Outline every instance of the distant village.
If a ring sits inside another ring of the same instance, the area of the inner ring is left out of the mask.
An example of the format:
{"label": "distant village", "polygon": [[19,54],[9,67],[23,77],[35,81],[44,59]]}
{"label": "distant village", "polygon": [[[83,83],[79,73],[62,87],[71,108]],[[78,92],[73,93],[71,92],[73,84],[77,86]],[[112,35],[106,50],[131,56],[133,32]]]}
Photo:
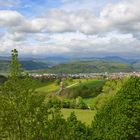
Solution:
{"label": "distant village", "polygon": [[127,72],[111,73],[106,72],[102,73],[87,73],[71,74],[49,74],[43,73],[45,74],[32,73],[29,75],[33,78],[38,79],[53,79],[66,78],[81,79],[86,78],[84,79],[96,78],[111,79],[121,79],[125,77],[135,76],[140,77],[140,72]]}

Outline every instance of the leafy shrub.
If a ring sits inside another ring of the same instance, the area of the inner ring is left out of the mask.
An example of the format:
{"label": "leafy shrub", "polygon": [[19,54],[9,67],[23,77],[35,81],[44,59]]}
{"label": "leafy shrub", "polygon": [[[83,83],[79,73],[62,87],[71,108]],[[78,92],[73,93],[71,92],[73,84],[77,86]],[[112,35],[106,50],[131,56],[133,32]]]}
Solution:
{"label": "leafy shrub", "polygon": [[128,78],[124,78],[126,79],[115,80],[111,80],[107,81],[103,87],[102,94],[99,94],[97,97],[93,98],[93,101],[91,105],[91,109],[99,109],[107,103],[111,98],[115,96],[118,91],[122,88],[125,82],[127,82]]}
{"label": "leafy shrub", "polygon": [[140,78],[136,77],[131,77],[118,92],[110,101],[99,110],[95,118],[95,120],[93,124],[93,130],[94,134],[93,137],[97,140],[110,140],[114,139],[125,140],[139,140],[140,138],[140,92]]}

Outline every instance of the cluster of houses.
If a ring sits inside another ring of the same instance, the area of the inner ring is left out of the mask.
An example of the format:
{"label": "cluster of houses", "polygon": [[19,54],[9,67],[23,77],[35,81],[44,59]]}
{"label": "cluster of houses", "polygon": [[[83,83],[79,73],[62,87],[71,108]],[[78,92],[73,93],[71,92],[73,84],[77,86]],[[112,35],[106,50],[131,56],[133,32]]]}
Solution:
{"label": "cluster of houses", "polygon": [[121,79],[125,77],[136,76],[136,77],[140,77],[140,72],[121,72],[117,73],[112,73],[107,75],[107,79]]}
{"label": "cluster of houses", "polygon": [[45,74],[32,73],[29,75],[33,78],[38,79],[51,79],[66,78],[81,79],[86,78],[84,79],[93,78],[99,78],[114,79],[121,79],[125,77],[131,76],[135,76],[140,77],[140,72],[127,72],[111,73],[106,72],[104,73],[87,73],[71,74],[47,74],[43,73]]}

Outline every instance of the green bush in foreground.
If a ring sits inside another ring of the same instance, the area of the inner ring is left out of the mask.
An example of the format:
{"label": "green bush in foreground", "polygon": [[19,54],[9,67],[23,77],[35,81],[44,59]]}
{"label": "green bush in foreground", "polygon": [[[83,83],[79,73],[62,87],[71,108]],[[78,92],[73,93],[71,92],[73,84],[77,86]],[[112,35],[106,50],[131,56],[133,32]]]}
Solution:
{"label": "green bush in foreground", "polygon": [[[98,112],[92,125],[92,127],[88,127],[83,123],[77,120],[77,118],[74,113],[71,113],[67,120],[64,119],[60,111],[61,103],[60,101],[54,98],[53,100],[46,103],[43,96],[34,96],[35,86],[35,82],[27,76],[21,78],[21,71],[20,66],[17,58],[18,54],[16,50],[13,50],[12,55],[12,61],[11,65],[10,74],[7,81],[1,86],[0,97],[0,140],[5,140],[3,139],[12,140],[139,140],[140,138],[140,78],[134,77],[130,78],[123,86],[114,97],[109,100]],[[81,108],[85,106],[81,97],[77,99],[76,103],[72,103],[72,107],[75,104]]]}
{"label": "green bush in foreground", "polygon": [[114,98],[113,98],[105,105],[99,110],[95,118],[95,120],[93,124],[93,138],[97,140],[139,140],[140,138],[140,78],[134,77],[133,77],[128,80]]}
{"label": "green bush in foreground", "polygon": [[34,93],[36,84],[35,83],[32,79],[27,76],[21,78],[21,75],[20,66],[18,63],[18,54],[16,50],[12,50],[12,60],[11,65],[10,74],[7,81],[2,85],[0,95],[0,139],[15,140],[87,140],[85,139],[86,137],[87,139],[89,130],[86,126],[86,125],[77,120],[76,116],[72,115],[73,116],[70,116],[68,120],[63,119],[63,118],[60,111],[59,101],[55,100],[51,101],[52,102],[45,103],[44,98],[43,96],[35,96]]}
{"label": "green bush in foreground", "polygon": [[116,94],[122,87],[125,83],[126,81],[127,83],[128,78],[123,78],[125,79],[121,79],[111,80],[107,81],[103,87],[102,93],[97,96],[98,97],[93,98],[93,101],[91,105],[91,109],[95,109],[98,110],[103,106],[110,100],[112,99],[110,98],[113,98]]}

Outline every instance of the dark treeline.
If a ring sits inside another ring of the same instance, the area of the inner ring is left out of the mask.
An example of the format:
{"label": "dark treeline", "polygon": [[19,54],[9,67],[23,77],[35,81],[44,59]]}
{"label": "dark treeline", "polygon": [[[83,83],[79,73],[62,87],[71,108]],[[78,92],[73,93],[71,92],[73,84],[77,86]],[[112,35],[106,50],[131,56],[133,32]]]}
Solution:
{"label": "dark treeline", "polygon": [[36,82],[32,79],[26,74],[24,78],[20,77],[22,70],[18,62],[18,53],[15,49],[12,52],[12,59],[10,67],[10,72],[7,80],[0,88],[0,139],[13,140],[139,140],[140,138],[140,78],[134,77],[131,78],[126,81],[114,97],[113,97],[103,106],[98,110],[97,114],[94,119],[91,126],[87,126],[83,123],[77,120],[77,116],[73,113],[65,120],[62,115],[60,106],[59,106],[53,102],[44,102],[45,97],[34,94],[36,86]]}

